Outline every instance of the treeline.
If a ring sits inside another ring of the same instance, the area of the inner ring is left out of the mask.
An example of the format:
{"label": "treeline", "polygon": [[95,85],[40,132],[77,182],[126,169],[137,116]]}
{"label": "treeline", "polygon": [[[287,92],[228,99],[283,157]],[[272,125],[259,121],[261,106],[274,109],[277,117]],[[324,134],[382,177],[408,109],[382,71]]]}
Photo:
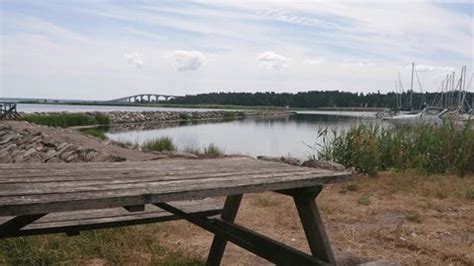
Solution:
{"label": "treeline", "polygon": [[[306,91],[308,92],[288,93],[262,92],[253,93],[237,92],[225,92],[190,95],[170,100],[169,103],[182,104],[213,104],[232,105],[255,106],[272,106],[302,108],[335,107],[372,107],[397,108],[397,97],[401,97],[402,109],[409,109],[411,93],[407,92],[401,95],[393,92],[383,94],[379,92],[366,94],[337,91]],[[440,96],[440,93],[414,93],[412,97],[413,108],[419,109],[425,102],[429,105],[448,99],[448,103],[457,104],[458,94]],[[466,97],[467,103],[472,103],[474,97],[474,93],[467,93]]]}

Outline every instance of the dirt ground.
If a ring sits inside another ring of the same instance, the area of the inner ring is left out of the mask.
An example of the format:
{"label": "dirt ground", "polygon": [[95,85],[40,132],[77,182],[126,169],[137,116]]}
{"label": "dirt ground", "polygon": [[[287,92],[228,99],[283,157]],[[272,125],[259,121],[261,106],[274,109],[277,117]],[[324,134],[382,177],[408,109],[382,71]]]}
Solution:
{"label": "dirt ground", "polygon": [[[380,260],[397,262],[403,265],[474,265],[474,201],[465,197],[465,191],[474,189],[474,176],[461,178],[448,176],[425,177],[414,174],[413,179],[409,177],[410,173],[383,173],[375,178],[356,178],[356,182],[348,184],[340,184],[327,186],[317,199],[327,231],[338,261],[341,265],[352,265],[357,263]],[[268,236],[305,251],[309,251],[293,202],[289,197],[274,193],[264,193],[245,196],[237,218],[237,222]],[[212,239],[210,234],[184,221],[170,222],[165,227],[165,233],[159,237],[171,247],[182,250],[189,255],[205,258]],[[222,265],[265,265],[267,262],[230,243],[226,250]],[[447,181],[450,185],[440,188]],[[414,178],[423,179],[420,181],[413,181]]]}

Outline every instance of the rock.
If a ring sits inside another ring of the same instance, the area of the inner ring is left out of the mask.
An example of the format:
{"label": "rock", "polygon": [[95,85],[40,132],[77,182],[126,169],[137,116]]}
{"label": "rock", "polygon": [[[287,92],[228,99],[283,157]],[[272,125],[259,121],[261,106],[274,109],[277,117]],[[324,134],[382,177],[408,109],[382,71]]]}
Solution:
{"label": "rock", "polygon": [[63,142],[59,144],[56,148],[57,151],[59,151],[66,147],[66,146],[70,145],[72,145],[66,142]]}
{"label": "rock", "polygon": [[96,156],[97,157],[93,160],[96,162],[119,162],[126,161],[126,159],[125,158],[110,154],[102,153],[100,155]]}
{"label": "rock", "polygon": [[0,130],[0,137],[2,137],[6,135],[10,132],[10,129],[3,129],[5,130]]}
{"label": "rock", "polygon": [[64,159],[65,162],[69,162],[73,161],[78,158],[78,155],[73,153],[74,154],[72,154],[68,156]]}
{"label": "rock", "polygon": [[73,145],[69,143],[67,143],[67,144],[63,146],[61,150],[58,150],[58,156],[60,156],[65,153],[70,151],[70,150],[74,149],[74,145]]}
{"label": "rock", "polygon": [[35,148],[31,148],[29,149],[25,152],[23,156],[26,157],[34,156],[38,153],[36,149]]}
{"label": "rock", "polygon": [[278,162],[282,162],[288,164],[295,165],[299,166],[301,163],[299,159],[290,157],[279,157],[261,156],[257,156],[257,159],[267,161]]}
{"label": "rock", "polygon": [[17,133],[10,133],[3,136],[3,140],[0,141],[0,145],[2,145],[6,144],[10,142],[12,142],[21,137],[21,135]]}
{"label": "rock", "polygon": [[14,143],[12,143],[8,145],[4,148],[2,149],[5,151],[14,151],[17,147],[18,146]]}
{"label": "rock", "polygon": [[342,165],[334,162],[319,160],[309,160],[304,162],[303,162],[302,166],[316,168],[334,171],[343,171],[347,169]]}
{"label": "rock", "polygon": [[51,158],[56,157],[57,157],[57,152],[54,150],[50,150],[46,152],[43,156],[43,161],[46,162],[50,160]]}
{"label": "rock", "polygon": [[[200,158],[196,155],[191,153],[175,151],[166,151],[162,152],[162,153],[169,156],[170,157],[177,157],[191,159],[196,159]],[[158,155],[160,155],[159,153]]]}
{"label": "rock", "polygon": [[298,166],[301,165],[301,161],[299,159],[290,157],[281,157],[280,160],[281,161],[285,163]]}
{"label": "rock", "polygon": [[65,162],[57,157],[53,157],[45,162],[50,163],[63,163]]}
{"label": "rock", "polygon": [[76,154],[76,150],[70,150],[61,154],[59,154],[59,158],[63,160],[67,160],[65,159],[67,158],[74,154],[75,152]]}
{"label": "rock", "polygon": [[276,157],[264,156],[257,156],[257,159],[266,161],[281,162],[280,157]]}

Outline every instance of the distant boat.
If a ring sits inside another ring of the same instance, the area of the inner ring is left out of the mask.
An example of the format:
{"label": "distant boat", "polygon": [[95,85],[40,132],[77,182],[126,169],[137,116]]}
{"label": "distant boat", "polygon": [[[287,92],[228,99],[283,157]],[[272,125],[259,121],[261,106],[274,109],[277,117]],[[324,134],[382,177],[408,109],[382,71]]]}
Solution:
{"label": "distant boat", "polygon": [[423,124],[437,125],[441,125],[443,122],[442,118],[448,111],[448,109],[437,107],[425,107],[421,112],[415,113],[401,114],[389,117],[385,117],[384,120],[388,121],[397,126],[411,126]]}

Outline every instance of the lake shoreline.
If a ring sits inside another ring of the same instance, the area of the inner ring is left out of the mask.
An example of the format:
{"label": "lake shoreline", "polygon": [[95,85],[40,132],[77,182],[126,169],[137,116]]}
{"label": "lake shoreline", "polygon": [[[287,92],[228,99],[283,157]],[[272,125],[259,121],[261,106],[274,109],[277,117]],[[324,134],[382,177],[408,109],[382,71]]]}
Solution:
{"label": "lake shoreline", "polygon": [[[91,112],[38,112],[26,114],[27,113],[20,113],[20,115],[24,117],[35,116],[56,116],[60,117],[67,114],[83,114],[90,117],[94,117],[98,115],[107,117],[110,121],[106,125],[131,124],[148,123],[171,122],[196,121],[223,120],[231,120],[240,118],[257,117],[282,117],[289,116],[290,112],[286,111],[254,110],[247,110],[243,111],[204,111],[198,112],[166,111],[147,111],[135,112],[129,111]],[[97,124],[95,125],[85,125],[88,126],[96,126],[101,124]]]}

